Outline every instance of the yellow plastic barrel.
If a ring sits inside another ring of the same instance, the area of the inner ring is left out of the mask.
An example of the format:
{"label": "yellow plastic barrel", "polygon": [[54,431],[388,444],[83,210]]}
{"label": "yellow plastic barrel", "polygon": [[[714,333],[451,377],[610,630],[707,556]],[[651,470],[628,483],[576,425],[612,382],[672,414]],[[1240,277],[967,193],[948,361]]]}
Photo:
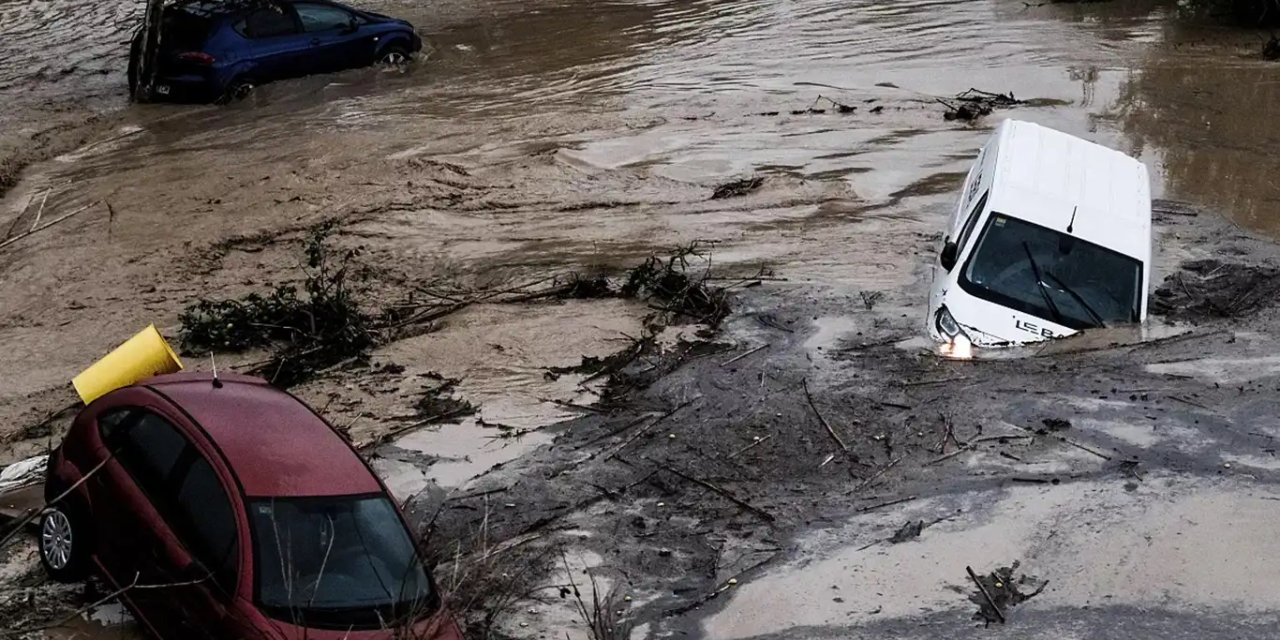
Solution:
{"label": "yellow plastic barrel", "polygon": [[71,382],[85,404],[109,392],[129,385],[152,376],[180,371],[183,366],[177,355],[152,324],[143,330],[80,373]]}

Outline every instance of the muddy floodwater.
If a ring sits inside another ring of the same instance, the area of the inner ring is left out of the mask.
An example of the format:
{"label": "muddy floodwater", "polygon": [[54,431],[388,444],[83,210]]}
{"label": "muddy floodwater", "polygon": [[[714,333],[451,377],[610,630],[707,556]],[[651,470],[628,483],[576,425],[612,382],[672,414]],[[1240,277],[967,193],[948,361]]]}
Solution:
{"label": "muddy floodwater", "polygon": [[[1180,14],[1176,2],[1026,3],[1019,0],[610,0],[361,1],[358,6],[413,21],[428,47],[408,70],[359,70],[269,84],[233,106],[130,104],[125,95],[125,53],[142,5],[114,0],[0,0],[0,329],[0,466],[44,451],[66,426],[43,421],[69,403],[68,379],[147,322],[176,338],[182,309],[200,297],[232,297],[299,279],[298,240],[322,221],[375,273],[368,297],[392,305],[410,292],[450,299],[581,273],[621,274],[651,254],[699,240],[705,254],[696,267],[735,287],[734,314],[710,341],[717,356],[629,398],[634,406],[597,416],[606,380],[587,372],[548,373],[618,352],[646,330],[652,306],[626,299],[475,304],[418,332],[378,344],[364,369],[328,371],[294,390],[366,450],[393,493],[423,519],[442,508],[441,530],[474,532],[476,515],[523,544],[539,536],[573,548],[563,573],[593,571],[635,611],[636,639],[676,631],[704,637],[917,637],[959,637],[973,630],[964,566],[1009,564],[1052,582],[1025,608],[1046,639],[1129,627],[1127,613],[1163,609],[1152,624],[1182,626],[1184,610],[1213,610],[1202,637],[1261,637],[1276,567],[1251,569],[1252,558],[1274,557],[1274,450],[1248,438],[1280,436],[1271,424],[1230,405],[1224,390],[1263,394],[1280,375],[1270,320],[1207,329],[1183,317],[1154,318],[1147,332],[1123,331],[945,370],[920,338],[932,252],[969,162],[1000,117],[1028,119],[1126,151],[1150,165],[1159,206],[1155,289],[1187,259],[1233,259],[1258,282],[1228,303],[1263,309],[1261,265],[1275,259],[1264,238],[1280,237],[1277,63],[1261,60],[1259,34]],[[1051,401],[1071,414],[1082,437],[1158,454],[1166,467],[1136,488],[1111,480],[1121,455],[1073,448],[931,461],[940,410],[968,429],[1038,421]],[[648,493],[634,499],[615,486],[604,503],[577,492],[611,486],[622,472],[592,467],[615,458],[585,453],[598,443],[648,448],[624,464],[634,470],[658,453],[761,500],[772,527],[765,534],[706,505],[715,490],[692,502],[666,482],[626,479]],[[76,609],[74,593],[45,590],[30,542],[6,551],[0,615],[29,593]],[[572,611],[522,600],[502,629],[520,637],[588,637]],[[973,122],[944,120],[945,100],[970,88],[1013,94],[1025,102]],[[867,435],[836,456],[797,391],[802,384]],[[76,617],[50,638],[108,627],[112,638],[133,628],[119,608]],[[916,547],[863,547],[911,518],[932,522]],[[663,336],[646,372],[691,353],[689,328]],[[1245,425],[1223,458],[1204,447],[1200,424]],[[867,500],[888,501],[904,468],[915,504],[860,516]],[[1161,393],[1195,416],[1106,403]],[[761,176],[760,188],[737,198],[711,199],[718,184]],[[676,415],[632,446],[624,420]],[[472,411],[440,412],[422,398],[441,388]],[[1067,612],[1103,605],[1112,613],[1073,627]],[[719,425],[686,447],[678,427]],[[221,354],[223,366],[248,367],[258,354]],[[1204,479],[1220,468],[1248,469],[1248,477]],[[441,506],[482,492],[495,502]],[[696,532],[691,538],[653,529],[656,522]],[[1022,486],[994,485],[997,475],[1017,472]],[[1246,627],[1232,627],[1225,610],[1247,616]],[[619,527],[638,536],[620,552]],[[925,496],[930,481],[955,490]]]}

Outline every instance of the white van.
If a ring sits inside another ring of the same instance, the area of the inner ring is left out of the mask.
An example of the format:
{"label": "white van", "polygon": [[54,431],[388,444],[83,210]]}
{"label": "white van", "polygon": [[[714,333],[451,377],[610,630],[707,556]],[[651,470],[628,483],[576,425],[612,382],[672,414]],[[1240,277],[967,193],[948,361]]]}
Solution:
{"label": "white van", "polygon": [[1151,207],[1148,171],[1143,163],[1118,152],[1033,123],[1005,120],[982,150],[968,175],[935,265],[927,323],[931,336],[944,344],[943,353],[967,358],[972,346],[1004,346],[1064,337],[1083,329],[1146,321],[1151,263]]}

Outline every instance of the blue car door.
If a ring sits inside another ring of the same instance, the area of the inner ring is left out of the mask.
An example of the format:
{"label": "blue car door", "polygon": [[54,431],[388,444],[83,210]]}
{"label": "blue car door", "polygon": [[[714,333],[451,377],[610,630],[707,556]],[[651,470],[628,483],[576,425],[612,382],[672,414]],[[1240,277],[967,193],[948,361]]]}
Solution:
{"label": "blue car door", "polygon": [[248,53],[244,57],[250,62],[243,73],[250,76],[258,83],[302,75],[312,72],[305,68],[310,50],[310,45],[302,30],[295,13],[286,5],[272,3],[263,6],[251,12],[235,24],[235,30],[247,40]]}
{"label": "blue car door", "polygon": [[294,2],[293,7],[297,14],[304,34],[309,39],[311,63],[315,68],[315,72],[329,72],[367,65],[372,63],[376,41],[370,36],[362,32],[363,19],[342,7],[321,2]]}

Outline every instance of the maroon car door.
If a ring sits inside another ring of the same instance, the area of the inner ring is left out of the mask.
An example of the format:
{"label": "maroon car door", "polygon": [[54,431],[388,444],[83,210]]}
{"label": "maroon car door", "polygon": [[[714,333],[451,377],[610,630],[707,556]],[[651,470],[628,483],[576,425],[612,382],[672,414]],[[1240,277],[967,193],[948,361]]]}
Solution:
{"label": "maroon car door", "polygon": [[187,448],[187,441],[176,428],[161,418],[140,408],[133,408],[120,420],[99,420],[104,443],[113,456],[88,484],[96,523],[95,553],[111,581],[132,601],[155,585],[175,580],[173,568],[169,566],[173,542],[163,535],[163,521],[154,505],[167,491],[168,477]]}
{"label": "maroon car door", "polygon": [[[217,586],[211,572],[205,569],[184,546],[171,522],[183,520],[183,511],[177,508],[186,478],[199,460],[209,467],[172,416],[164,416],[155,406],[131,408],[125,418],[99,419],[104,443],[113,456],[88,484],[96,521],[96,554],[112,581],[139,612],[143,622],[162,638],[218,637],[225,608],[208,590]],[[198,470],[192,485],[201,482]]]}
{"label": "maroon car door", "polygon": [[[164,596],[171,613],[177,615],[180,628],[185,628],[182,638],[232,638],[230,622],[226,618],[234,598],[240,570],[239,526],[230,497],[233,493],[229,491],[208,458],[193,447],[193,455],[175,471],[173,485],[176,491],[176,500],[164,514],[170,529],[187,555],[174,560],[184,581],[167,589]],[[199,621],[199,628],[190,628],[192,621]]]}

